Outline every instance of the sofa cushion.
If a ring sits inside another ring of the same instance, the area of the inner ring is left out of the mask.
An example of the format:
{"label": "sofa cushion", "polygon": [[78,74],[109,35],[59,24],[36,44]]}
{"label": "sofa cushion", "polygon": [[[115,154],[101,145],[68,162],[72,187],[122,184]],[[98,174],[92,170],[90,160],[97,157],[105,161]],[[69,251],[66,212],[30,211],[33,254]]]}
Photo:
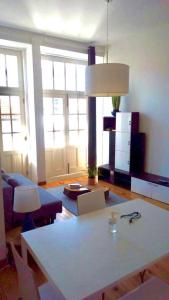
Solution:
{"label": "sofa cushion", "polygon": [[22,175],[18,173],[8,173],[9,176],[8,181],[9,185],[11,181],[15,186],[13,187],[18,186],[22,186],[20,185],[29,186],[38,186],[29,179]]}
{"label": "sofa cushion", "polygon": [[11,229],[12,225],[13,209],[13,189],[8,183],[3,180],[2,179],[3,196],[4,206],[5,222],[5,228],[6,230]]}
{"label": "sofa cushion", "polygon": [[13,187],[14,189],[16,186],[20,186],[19,185],[18,181],[10,177],[9,177],[7,181],[7,183]]}
{"label": "sofa cushion", "polygon": [[48,192],[48,191],[41,187],[38,187],[38,191],[41,203],[41,205],[47,205],[52,204],[56,202],[56,197],[55,197]]}
{"label": "sofa cushion", "polygon": [[8,182],[9,177],[10,178],[9,174],[5,173],[1,173],[2,179],[6,182]]}

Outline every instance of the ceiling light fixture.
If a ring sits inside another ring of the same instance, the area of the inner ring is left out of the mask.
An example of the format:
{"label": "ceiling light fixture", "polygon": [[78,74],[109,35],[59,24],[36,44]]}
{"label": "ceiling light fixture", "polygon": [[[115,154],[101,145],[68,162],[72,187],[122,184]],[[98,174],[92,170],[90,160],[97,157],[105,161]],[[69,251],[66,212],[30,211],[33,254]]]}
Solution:
{"label": "ceiling light fixture", "polygon": [[87,96],[96,97],[97,97],[120,96],[128,93],[129,85],[129,66],[125,64],[117,63],[109,63],[108,60],[108,50],[109,44],[108,46],[109,38],[109,33],[108,29],[109,25],[109,20],[108,7],[109,3],[113,0],[105,0],[107,4],[107,33],[106,56],[106,63],[101,64],[97,64],[91,65],[86,67],[85,82],[85,92]]}

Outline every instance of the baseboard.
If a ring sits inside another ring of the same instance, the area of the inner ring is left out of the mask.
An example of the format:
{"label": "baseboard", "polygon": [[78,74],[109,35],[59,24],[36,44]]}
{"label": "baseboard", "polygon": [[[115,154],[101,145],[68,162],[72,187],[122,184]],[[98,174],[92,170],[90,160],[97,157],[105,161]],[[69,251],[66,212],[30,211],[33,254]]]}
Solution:
{"label": "baseboard", "polygon": [[59,180],[65,180],[70,178],[74,178],[84,176],[88,173],[85,171],[81,171],[79,172],[70,174],[66,174],[57,176],[47,179],[48,184],[50,182],[51,182]]}
{"label": "baseboard", "polygon": [[6,258],[2,260],[0,260],[0,270],[6,267],[8,264],[7,258]]}

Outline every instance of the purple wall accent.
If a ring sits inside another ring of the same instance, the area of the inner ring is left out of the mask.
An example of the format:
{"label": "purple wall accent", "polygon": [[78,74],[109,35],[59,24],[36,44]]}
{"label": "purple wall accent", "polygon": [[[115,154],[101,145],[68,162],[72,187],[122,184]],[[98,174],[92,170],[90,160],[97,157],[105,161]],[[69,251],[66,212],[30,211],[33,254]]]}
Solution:
{"label": "purple wall accent", "polygon": [[[88,97],[88,117],[89,115],[88,122],[88,166],[91,167],[96,166],[97,159],[96,148],[96,97]],[[95,64],[95,47],[90,46],[88,49],[88,65],[92,65]]]}

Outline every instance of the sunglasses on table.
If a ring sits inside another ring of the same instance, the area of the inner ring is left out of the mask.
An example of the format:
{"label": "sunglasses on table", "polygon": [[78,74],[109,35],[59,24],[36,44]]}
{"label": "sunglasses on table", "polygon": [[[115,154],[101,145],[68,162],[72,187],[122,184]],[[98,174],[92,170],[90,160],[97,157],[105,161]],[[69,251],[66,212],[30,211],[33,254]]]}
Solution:
{"label": "sunglasses on table", "polygon": [[120,218],[128,218],[129,219],[129,223],[133,223],[133,221],[141,218],[141,214],[140,213],[136,211],[137,212],[133,212],[128,214],[121,215]]}

